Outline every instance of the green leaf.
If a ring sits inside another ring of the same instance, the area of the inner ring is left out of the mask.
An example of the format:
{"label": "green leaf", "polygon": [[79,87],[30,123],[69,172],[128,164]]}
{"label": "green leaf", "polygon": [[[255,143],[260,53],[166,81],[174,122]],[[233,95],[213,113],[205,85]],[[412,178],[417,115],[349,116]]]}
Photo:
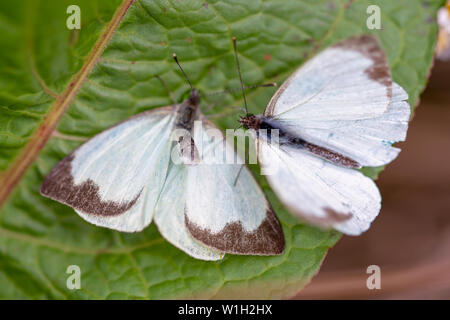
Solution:
{"label": "green leaf", "polygon": [[[40,196],[39,189],[42,180],[55,164],[85,139],[134,114],[153,108],[170,104],[170,98],[155,76],[162,76],[179,101],[187,94],[189,88],[171,59],[171,52],[176,53],[195,86],[205,93],[239,86],[232,50],[231,36],[237,36],[245,84],[256,84],[284,80],[309,57],[328,45],[352,35],[366,33],[367,5],[375,3],[381,7],[382,30],[370,31],[379,37],[388,56],[394,79],[409,92],[411,105],[415,106],[426,83],[432,60],[437,30],[434,15],[444,1],[397,0],[369,1],[268,0],[264,1],[229,0],[225,1],[169,0],[137,0],[128,8],[129,0],[17,1],[14,6],[0,3],[0,153],[0,201],[4,203],[0,211],[0,298],[60,299],[89,298],[278,298],[292,296],[306,284],[319,269],[327,251],[340,237],[338,232],[321,230],[301,224],[283,208],[262,178],[261,183],[282,223],[286,239],[286,249],[283,255],[274,257],[234,256],[228,254],[222,262],[196,261],[169,244],[161,237],[153,224],[140,233],[126,234],[96,227],[85,222],[70,208]],[[243,106],[239,91],[230,95],[210,96],[203,100],[203,107],[216,103],[208,113],[215,114],[233,111],[232,107]],[[263,111],[275,89],[249,90],[250,111],[256,113]],[[80,31],[70,31],[65,27],[66,9],[70,3],[81,7],[82,27]],[[68,265],[78,265],[81,269],[81,290],[69,290],[66,285]],[[235,127],[237,118],[236,113],[213,120],[223,129]],[[365,170],[368,175],[375,176],[379,169]],[[106,49],[102,52],[113,31],[115,31]]]}

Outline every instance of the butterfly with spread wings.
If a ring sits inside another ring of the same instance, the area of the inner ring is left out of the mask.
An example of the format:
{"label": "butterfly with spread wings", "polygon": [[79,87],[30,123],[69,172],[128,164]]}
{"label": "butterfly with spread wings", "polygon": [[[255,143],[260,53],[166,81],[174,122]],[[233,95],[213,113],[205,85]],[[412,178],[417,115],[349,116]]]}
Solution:
{"label": "butterfly with spread wings", "polygon": [[266,170],[268,182],[281,201],[295,215],[312,224],[327,228],[331,227],[350,235],[358,235],[367,230],[380,211],[381,205],[381,196],[374,182],[356,169],[366,166],[382,166],[394,160],[401,150],[391,145],[395,142],[405,140],[410,113],[407,94],[400,86],[392,81],[387,59],[377,39],[366,34],[349,38],[325,49],[304,64],[280,87],[270,101],[263,115],[248,114],[240,118],[241,124],[252,132],[256,141],[257,155],[262,167]]}
{"label": "butterfly with spread wings", "polygon": [[[224,253],[257,255],[280,255],[284,249],[284,237],[281,225],[261,189],[248,169],[244,169],[236,184],[235,177],[241,167],[238,163],[232,164],[217,162],[217,155],[235,152],[233,146],[225,142],[220,131],[200,113],[199,107],[200,97],[198,91],[194,89],[174,54],[175,61],[191,86],[190,97],[180,104],[154,109],[137,115],[97,135],[67,156],[52,169],[41,186],[41,194],[72,207],[85,220],[96,225],[124,232],[137,232],[148,226],[153,220],[161,233],[168,241],[194,258],[206,260],[222,260]],[[175,161],[171,156],[174,149],[179,161]],[[202,150],[197,149],[201,144]]]}

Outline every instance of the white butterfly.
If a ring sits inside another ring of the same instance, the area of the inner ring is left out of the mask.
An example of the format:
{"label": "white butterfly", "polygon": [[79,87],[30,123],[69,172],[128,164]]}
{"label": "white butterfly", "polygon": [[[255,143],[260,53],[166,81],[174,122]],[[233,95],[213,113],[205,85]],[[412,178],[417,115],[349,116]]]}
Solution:
{"label": "white butterfly", "polygon": [[[235,153],[233,147],[214,138],[210,132],[223,136],[199,111],[199,93],[192,89],[189,98],[180,104],[151,110],[137,115],[97,135],[70,154],[54,167],[42,184],[41,194],[70,206],[85,220],[96,225],[126,232],[137,232],[149,225],[153,219],[161,234],[171,243],[193,257],[205,260],[217,260],[223,258],[223,253],[264,255],[281,254],[284,248],[284,238],[281,226],[258,184],[245,166],[235,185],[236,174],[242,167],[238,164],[209,164],[208,160],[221,152],[224,145],[227,152]],[[174,164],[170,159],[174,139],[182,164]],[[205,152],[200,153],[195,146],[200,143]],[[194,126],[196,119],[202,126]],[[179,129],[189,134],[178,134]]]}
{"label": "white butterfly", "polygon": [[[400,86],[392,82],[386,57],[377,40],[369,35],[350,38],[328,48],[307,62],[282,85],[270,101],[263,115],[247,115],[239,121],[247,128],[251,128],[256,141],[258,159],[264,168],[271,168],[267,180],[279,198],[293,214],[315,225],[334,228],[349,235],[358,235],[367,230],[381,209],[381,196],[374,182],[355,169],[364,166],[381,166],[395,159],[400,149],[391,146],[393,142],[405,140],[410,112],[407,94]],[[271,143],[272,133],[278,133],[279,146]]]}

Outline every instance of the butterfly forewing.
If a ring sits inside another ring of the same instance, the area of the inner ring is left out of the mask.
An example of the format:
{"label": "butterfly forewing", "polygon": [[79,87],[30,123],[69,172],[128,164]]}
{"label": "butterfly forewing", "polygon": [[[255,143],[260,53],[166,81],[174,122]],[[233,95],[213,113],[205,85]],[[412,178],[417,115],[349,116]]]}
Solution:
{"label": "butterfly forewing", "polygon": [[370,118],[383,113],[387,108],[392,97],[392,82],[386,57],[376,38],[369,36],[359,36],[350,38],[326,49],[309,60],[299,69],[280,87],[271,100],[265,112],[266,116],[300,121],[305,119],[310,120],[350,120]]}
{"label": "butterfly forewing", "polygon": [[154,219],[160,233],[172,244],[195,258],[205,260],[218,260],[223,258],[224,254],[216,249],[206,246],[193,238],[185,227],[185,208],[187,181],[187,175],[188,167],[182,164],[180,165],[172,165],[170,166],[168,175],[155,210],[155,215]]}
{"label": "butterfly forewing", "polygon": [[405,91],[401,87],[394,83],[393,88],[393,96],[391,103],[386,112],[380,115],[369,119],[355,120],[349,120],[309,121],[306,119],[303,121],[282,120],[286,127],[309,142],[319,145],[325,148],[339,152],[351,158],[359,163],[363,166],[380,166],[388,163],[395,159],[401,150],[391,145],[395,142],[404,141],[408,127],[408,122],[410,114],[410,107],[406,100],[408,97]]}
{"label": "butterfly forewing", "polygon": [[131,118],[97,135],[81,146],[54,167],[41,186],[41,194],[45,196],[71,206],[86,220],[97,225],[123,231],[131,232],[141,230],[151,222],[153,214],[153,210],[164,182],[169,161],[170,147],[170,128],[174,118],[174,114],[171,108],[159,108]]}

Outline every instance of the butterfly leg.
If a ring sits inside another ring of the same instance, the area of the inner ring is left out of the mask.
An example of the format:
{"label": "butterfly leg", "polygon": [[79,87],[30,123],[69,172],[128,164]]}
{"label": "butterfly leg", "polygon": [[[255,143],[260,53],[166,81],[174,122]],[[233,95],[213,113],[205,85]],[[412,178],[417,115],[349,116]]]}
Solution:
{"label": "butterfly leg", "polygon": [[242,170],[247,163],[249,163],[249,155],[247,151],[245,149],[244,153],[245,151],[245,160],[244,164],[242,164],[234,181],[233,185],[236,186],[238,179],[242,171]]}

